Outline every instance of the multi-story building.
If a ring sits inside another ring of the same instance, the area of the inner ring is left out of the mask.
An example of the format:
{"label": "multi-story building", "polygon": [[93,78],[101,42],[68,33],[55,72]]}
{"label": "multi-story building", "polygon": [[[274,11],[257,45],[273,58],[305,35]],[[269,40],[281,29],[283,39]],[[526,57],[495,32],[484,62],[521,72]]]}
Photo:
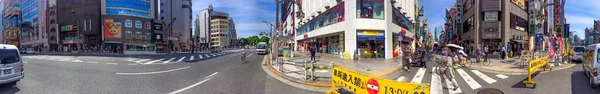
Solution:
{"label": "multi-story building", "polygon": [[[0,38],[1,36],[0,41],[0,43],[3,43],[4,36],[3,35],[3,31],[4,25],[3,27],[4,23],[3,25],[3,16],[4,18],[3,14],[4,16],[3,12],[0,12],[0,16],[1,18],[2,17],[1,19],[0,17]],[[4,1],[7,1],[5,0],[0,0],[0,11],[3,11],[4,9]]]}
{"label": "multi-story building", "polygon": [[213,6],[209,4],[208,8],[201,10],[200,14],[197,17],[196,21],[197,21],[195,25],[197,30],[195,32],[198,40],[198,44],[201,49],[205,49],[209,48],[211,44],[210,37],[210,30],[211,24],[210,26],[211,18],[211,14],[213,11]]}
{"label": "multi-story building", "polygon": [[21,16],[22,18],[20,3],[21,5],[21,0],[1,0],[3,1],[3,5],[4,7],[2,11],[3,15],[3,28],[4,28],[2,33],[3,41],[2,43],[20,46],[20,39],[19,41],[20,36],[21,28],[20,30],[21,22]]}
{"label": "multi-story building", "polygon": [[101,9],[100,9],[102,16],[101,21],[97,21],[103,24],[102,32],[103,36],[103,49],[112,52],[121,52],[124,54],[156,54],[156,50],[157,46],[151,41],[152,31],[152,22],[156,15],[156,6],[157,1],[155,0],[101,0]]}
{"label": "multi-story building", "polygon": [[[335,0],[337,1],[329,0],[320,1],[304,0],[299,2],[298,9],[301,10],[299,14],[304,17],[298,17],[300,22],[295,34],[295,46],[299,50],[303,51],[310,47],[316,46],[327,53],[339,54],[346,59],[357,57],[355,53],[360,52],[360,57],[366,58],[379,57],[388,59],[399,56],[398,51],[399,47],[407,41],[414,40],[414,29],[416,21],[418,6],[417,0],[401,0],[392,2],[381,0]],[[406,44],[402,47],[407,47],[414,48],[414,44]]]}
{"label": "multi-story building", "polygon": [[[528,32],[526,32],[528,18],[524,0],[459,0],[456,2],[462,4],[462,10],[458,10],[463,14],[461,18],[460,23],[462,23],[462,31],[457,32],[459,44],[465,46],[468,50],[474,48],[478,46],[487,45],[490,49],[493,55],[497,55],[500,54],[500,48],[509,45],[508,43],[515,40],[510,39],[517,39],[528,35]],[[519,45],[518,43],[513,45]]]}
{"label": "multi-story building", "polygon": [[32,49],[35,51],[41,51],[48,48],[48,38],[45,26],[46,26],[46,4],[46,0],[22,0],[22,2],[21,6],[23,10],[29,10],[27,11],[22,11],[22,23],[23,23],[21,27],[22,32],[21,33],[21,43],[22,41],[21,47],[25,48]]}
{"label": "multi-story building", "polygon": [[57,21],[57,0],[47,0],[48,4],[47,5],[48,7],[46,11],[47,11],[47,17],[46,21],[49,23],[46,26],[46,30],[48,30],[47,37],[48,35],[48,42],[47,42],[49,45],[48,51],[54,51],[52,52],[60,51],[59,44],[60,44],[59,37],[59,27]]}
{"label": "multi-story building", "polygon": [[222,48],[227,47],[230,45],[230,41],[229,22],[229,14],[227,13],[214,11],[211,15],[210,26],[211,31],[210,35],[211,41],[211,47],[218,47]]}
{"label": "multi-story building", "polygon": [[[172,23],[171,27],[166,27],[172,31],[171,34],[170,34],[166,35],[169,36],[170,35],[170,39],[174,42],[176,46],[173,50],[184,51],[190,50],[191,48],[190,42],[192,31],[191,32],[192,14],[192,8],[191,10],[192,5],[191,0],[161,0],[160,3],[160,20],[164,20],[166,24],[167,23]],[[175,22],[170,22],[173,20]]]}
{"label": "multi-story building", "polygon": [[87,50],[100,49],[101,43],[101,22],[99,18],[101,17],[100,10],[100,0],[56,0],[56,14],[58,27],[59,37],[58,39],[60,43],[59,47],[61,51],[78,52],[82,52],[83,50]]}
{"label": "multi-story building", "polygon": [[237,35],[236,31],[235,24],[232,18],[230,17],[228,20],[228,25],[229,37],[228,41],[229,39],[229,43],[228,47],[231,47],[236,45],[237,43]]}

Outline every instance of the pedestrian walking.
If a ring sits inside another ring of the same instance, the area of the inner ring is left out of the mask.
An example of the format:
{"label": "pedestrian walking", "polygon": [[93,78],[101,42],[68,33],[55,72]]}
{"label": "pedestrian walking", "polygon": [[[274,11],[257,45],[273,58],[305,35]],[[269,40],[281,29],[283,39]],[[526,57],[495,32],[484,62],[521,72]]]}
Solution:
{"label": "pedestrian walking", "polygon": [[316,49],[314,48],[309,48],[310,54],[311,58],[310,56],[311,60],[312,61],[316,61],[315,55],[316,53]]}
{"label": "pedestrian walking", "polygon": [[484,62],[488,62],[488,54],[491,54],[489,53],[489,49],[488,45],[485,45],[484,48],[484,53],[485,51],[484,58]]}
{"label": "pedestrian walking", "polygon": [[504,62],[506,55],[506,48],[503,46],[502,45],[501,52],[501,57]]}

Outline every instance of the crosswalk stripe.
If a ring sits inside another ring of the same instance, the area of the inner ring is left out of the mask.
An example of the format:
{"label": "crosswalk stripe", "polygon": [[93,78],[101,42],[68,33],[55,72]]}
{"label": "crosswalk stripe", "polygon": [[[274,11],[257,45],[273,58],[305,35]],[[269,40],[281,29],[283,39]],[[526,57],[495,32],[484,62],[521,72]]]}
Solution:
{"label": "crosswalk stripe", "polygon": [[208,58],[209,58],[211,57],[207,54],[203,54]]}
{"label": "crosswalk stripe", "polygon": [[176,62],[181,62],[185,57],[185,56],[181,58]]}
{"label": "crosswalk stripe", "polygon": [[78,60],[72,60],[72,62],[82,62],[84,61]]}
{"label": "crosswalk stripe", "polygon": [[204,57],[202,55],[198,55],[199,59],[202,59]]}
{"label": "crosswalk stripe", "polygon": [[395,80],[400,82],[404,81],[405,77],[403,76],[402,76],[397,79]]}
{"label": "crosswalk stripe", "polygon": [[165,63],[169,63],[171,61],[175,59],[175,57],[172,58],[168,60],[163,62],[163,65]]}
{"label": "crosswalk stripe", "polygon": [[424,68],[419,68],[419,70],[418,70],[416,75],[415,76],[412,80],[411,83],[421,83],[425,72],[427,70]]}
{"label": "crosswalk stripe", "polygon": [[151,64],[155,62],[161,61],[162,60],[166,58],[162,58],[160,59],[159,59],[145,63],[143,64]]}
{"label": "crosswalk stripe", "polygon": [[193,60],[194,58],[193,54],[192,57],[191,55],[189,60]]}
{"label": "crosswalk stripe", "polygon": [[454,86],[451,85],[452,81],[456,82],[456,79],[452,78],[454,79],[449,79],[445,80],[446,86],[449,90],[448,89],[449,93],[450,94],[457,94],[462,93],[461,88],[460,90],[460,86],[459,88],[458,86],[456,90],[453,90]]}
{"label": "crosswalk stripe", "polygon": [[491,78],[477,70],[471,70],[471,71],[481,78],[488,83],[491,84],[496,82],[496,80]]}
{"label": "crosswalk stripe", "polygon": [[[430,94],[443,94],[442,84],[440,76],[436,73],[432,73],[432,76],[430,86]],[[433,67],[432,71],[433,70],[436,70],[437,68],[438,67]]]}
{"label": "crosswalk stripe", "polygon": [[457,69],[457,71],[466,83],[473,89],[481,88],[482,86],[477,82],[469,75],[463,70],[461,69]]}
{"label": "crosswalk stripe", "polygon": [[69,58],[65,58],[58,60],[59,61],[67,61],[71,59]]}
{"label": "crosswalk stripe", "polygon": [[502,79],[504,79],[508,78],[508,76],[501,74],[499,74],[494,76],[498,77]]}
{"label": "crosswalk stripe", "polygon": [[216,53],[216,55],[221,55],[221,53]]}
{"label": "crosswalk stripe", "polygon": [[47,58],[49,59],[45,59],[48,60],[55,60],[59,58]]}
{"label": "crosswalk stripe", "polygon": [[139,63],[150,60],[151,59],[143,59],[141,60],[136,61],[134,62]]}
{"label": "crosswalk stripe", "polygon": [[127,61],[135,62],[134,61],[138,59],[129,59]]}
{"label": "crosswalk stripe", "polygon": [[212,54],[211,52],[211,54],[214,58],[215,54]]}

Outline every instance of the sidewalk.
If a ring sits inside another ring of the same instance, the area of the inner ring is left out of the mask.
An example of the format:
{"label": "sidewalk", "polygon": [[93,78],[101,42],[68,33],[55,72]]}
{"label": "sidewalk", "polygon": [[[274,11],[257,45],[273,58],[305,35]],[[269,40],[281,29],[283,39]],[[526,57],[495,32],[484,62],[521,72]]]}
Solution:
{"label": "sidewalk", "polygon": [[[22,55],[55,55],[72,56],[106,56],[113,57],[130,56],[152,56],[169,55],[176,55],[189,54],[193,54],[190,52],[180,52],[168,54],[166,53],[148,54],[129,54],[111,53],[105,53],[93,52],[87,53],[79,52],[81,53],[69,52],[43,52],[45,53],[41,53],[25,54]],[[199,52],[195,52],[194,54],[203,53],[209,53],[212,51],[203,51]],[[225,50],[228,51],[230,50]]]}
{"label": "sidewalk", "polygon": [[291,80],[295,80],[302,83],[310,82],[315,84],[312,86],[331,86],[331,74],[332,68],[331,64],[334,63],[337,67],[341,67],[347,69],[357,72],[376,77],[383,77],[401,68],[401,62],[397,62],[392,59],[370,59],[350,60],[342,59],[339,55],[329,54],[323,54],[317,53],[316,56],[315,71],[315,75],[317,78],[312,81],[307,80],[304,73],[310,73],[310,70],[305,70],[304,63],[310,61],[310,54],[307,52],[295,52],[294,56],[296,56],[292,58],[288,57],[282,57],[283,61],[283,71],[279,70],[280,65],[271,63],[269,66],[280,73],[287,78],[291,78]]}
{"label": "sidewalk", "polygon": [[[519,57],[511,57],[513,58],[508,58],[504,60],[503,60],[499,58],[487,58],[490,60],[490,64],[486,66],[487,65],[483,65],[480,63],[474,63],[469,67],[471,68],[489,72],[496,73],[506,74],[517,75],[523,75],[527,74],[528,70],[528,64],[527,66],[528,61],[522,62]],[[549,63],[550,67],[551,65],[552,71],[565,69],[568,68],[572,67],[575,65],[570,62],[565,64],[560,65],[555,62],[550,61]],[[476,58],[472,58],[473,61],[476,61]],[[538,71],[543,70],[541,67]]]}

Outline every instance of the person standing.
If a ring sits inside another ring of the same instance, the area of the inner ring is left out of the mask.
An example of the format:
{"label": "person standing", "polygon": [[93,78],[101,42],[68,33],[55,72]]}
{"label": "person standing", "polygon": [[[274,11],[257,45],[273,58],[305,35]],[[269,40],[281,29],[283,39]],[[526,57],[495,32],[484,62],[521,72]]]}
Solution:
{"label": "person standing", "polygon": [[310,55],[311,61],[316,61],[315,55],[316,53],[316,49],[314,48],[309,48]]}
{"label": "person standing", "polygon": [[506,48],[503,46],[502,45],[501,52],[502,53],[501,56],[502,60],[505,60],[506,54]]}
{"label": "person standing", "polygon": [[484,48],[484,53],[485,51],[484,58],[484,62],[488,62],[488,54],[491,54],[489,53],[489,49],[488,45],[485,45]]}

